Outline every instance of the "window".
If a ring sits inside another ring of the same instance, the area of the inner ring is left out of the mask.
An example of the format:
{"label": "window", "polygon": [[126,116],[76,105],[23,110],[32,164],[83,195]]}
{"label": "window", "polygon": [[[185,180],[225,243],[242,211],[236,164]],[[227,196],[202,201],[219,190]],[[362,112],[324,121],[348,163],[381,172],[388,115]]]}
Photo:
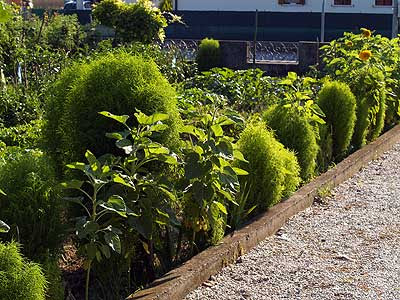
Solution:
{"label": "window", "polygon": [[391,6],[393,5],[392,0],[375,0],[375,5],[378,6]]}
{"label": "window", "polygon": [[351,0],[334,0],[334,5],[349,5],[353,4],[351,2]]}
{"label": "window", "polygon": [[298,4],[303,5],[305,4],[305,0],[278,0],[278,3],[282,5],[289,4]]}

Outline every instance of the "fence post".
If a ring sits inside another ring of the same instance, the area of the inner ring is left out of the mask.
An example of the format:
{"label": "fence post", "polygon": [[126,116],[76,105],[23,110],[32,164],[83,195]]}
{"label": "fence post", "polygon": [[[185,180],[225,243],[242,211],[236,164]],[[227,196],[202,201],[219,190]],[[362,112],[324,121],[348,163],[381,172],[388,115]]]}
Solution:
{"label": "fence post", "polygon": [[256,61],[256,46],[258,30],[258,8],[255,13],[255,27],[254,31],[253,48],[253,67],[255,67]]}

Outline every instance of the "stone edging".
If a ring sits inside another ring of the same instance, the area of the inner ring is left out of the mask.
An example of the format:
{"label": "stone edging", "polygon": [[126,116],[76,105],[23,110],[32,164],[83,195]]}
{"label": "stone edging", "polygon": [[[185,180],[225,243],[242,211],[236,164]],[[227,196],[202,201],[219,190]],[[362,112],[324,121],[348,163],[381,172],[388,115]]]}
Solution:
{"label": "stone edging", "polygon": [[285,224],[288,219],[297,213],[311,206],[315,197],[323,188],[333,188],[351,177],[370,161],[377,158],[400,140],[400,125],[397,125],[377,139],[377,140],[354,153],[341,162],[336,166],[301,188],[287,200],[278,204],[259,216],[253,222],[223,239],[220,245],[211,247],[200,253],[179,267],[171,271],[156,281],[148,288],[130,296],[126,299],[147,300],[153,299],[162,300],[175,300],[182,299],[189,293],[218,272],[224,267],[236,261],[238,257],[246,253],[266,238],[272,235]]}

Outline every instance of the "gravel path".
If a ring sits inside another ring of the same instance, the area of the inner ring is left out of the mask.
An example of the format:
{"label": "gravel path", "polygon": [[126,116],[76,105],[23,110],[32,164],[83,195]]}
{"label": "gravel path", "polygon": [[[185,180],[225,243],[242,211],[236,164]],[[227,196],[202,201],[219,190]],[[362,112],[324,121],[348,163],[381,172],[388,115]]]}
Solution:
{"label": "gravel path", "polygon": [[394,148],[334,190],[329,196],[305,211],[293,217],[275,236],[268,238],[246,255],[238,259],[237,263],[227,267],[185,298],[186,300],[225,299],[377,299],[387,299],[400,300],[400,143]]}

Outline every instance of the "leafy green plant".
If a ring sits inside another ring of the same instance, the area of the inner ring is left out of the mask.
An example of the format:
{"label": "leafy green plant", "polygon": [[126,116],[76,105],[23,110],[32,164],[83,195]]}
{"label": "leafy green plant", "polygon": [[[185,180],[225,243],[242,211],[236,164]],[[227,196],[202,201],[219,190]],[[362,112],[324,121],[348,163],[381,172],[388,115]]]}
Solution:
{"label": "leafy green plant", "polygon": [[354,131],[353,141],[352,141],[356,149],[357,149],[363,146],[368,142],[375,140],[379,136],[383,129],[384,125],[386,106],[386,95],[384,77],[382,72],[374,68],[365,68],[355,75],[359,84],[354,88],[354,94],[357,95],[357,118]]}
{"label": "leafy green plant", "polygon": [[61,217],[63,210],[63,206],[61,200],[60,190],[56,187],[55,172],[50,160],[40,152],[36,151],[18,151],[14,153],[5,154],[5,158],[0,168],[0,184],[7,196],[0,196],[0,219],[5,220],[10,224],[11,228],[9,235],[11,238],[20,242],[24,245],[23,252],[26,256],[32,259],[41,259],[49,251],[57,252],[63,239],[64,233],[64,228],[62,224]]}
{"label": "leafy green plant", "polygon": [[209,93],[219,94],[227,98],[230,105],[234,105],[234,108],[243,111],[258,111],[275,102],[274,93],[276,89],[274,88],[276,79],[264,75],[262,70],[258,69],[240,70],[236,71],[226,68],[214,68],[209,71],[204,72],[186,80],[183,85],[185,89],[197,88]]}
{"label": "leafy green plant", "polygon": [[221,66],[221,60],[220,45],[218,40],[206,38],[201,41],[197,52],[196,61],[198,65],[199,71],[207,71],[213,68]]}
{"label": "leafy green plant", "polygon": [[41,127],[43,123],[42,120],[34,120],[30,122],[30,123],[13,127],[6,128],[0,128],[0,141],[4,143],[5,145],[10,146],[14,146],[27,149],[32,149],[36,148],[40,145],[41,131]]}
{"label": "leafy green plant", "polygon": [[215,244],[224,236],[228,212],[227,207],[228,202],[236,205],[235,196],[240,188],[238,176],[245,176],[247,172],[233,165],[234,160],[244,160],[242,153],[233,147],[232,139],[224,135],[224,127],[235,124],[235,119],[224,115],[218,117],[218,107],[214,104],[211,111],[190,120],[189,124],[182,127],[181,131],[183,135],[187,135],[186,144],[182,151],[184,155],[184,177],[185,181],[184,196],[184,223],[189,232],[189,239],[192,243],[192,253],[196,242],[196,238],[205,235],[209,242]]}
{"label": "leafy green plant", "polygon": [[[76,180],[61,183],[62,187],[68,189],[75,189],[81,192],[86,197],[76,197],[66,199],[80,205],[86,215],[78,217],[75,227],[77,236],[81,244],[80,250],[86,256],[86,269],[87,267],[85,290],[85,299],[88,300],[90,273],[93,261],[101,261],[102,257],[109,258],[112,251],[119,253],[121,252],[121,244],[119,235],[123,232],[105,217],[110,214],[118,217],[127,218],[129,213],[123,198],[117,195],[112,195],[104,200],[104,189],[112,180],[113,171],[107,163],[102,164],[89,150],[85,154],[88,164],[78,162],[67,165],[69,168],[79,170],[83,172],[87,179],[86,181]],[[90,191],[85,190],[84,184],[90,186]]]}
{"label": "leafy green plant", "polygon": [[240,162],[238,164],[250,174],[242,179],[242,186],[246,186],[250,187],[248,191],[249,192],[246,208],[249,209],[256,205],[258,211],[262,211],[278,203],[284,196],[288,196],[296,190],[300,183],[300,179],[299,175],[300,171],[296,156],[275,139],[272,132],[267,129],[265,123],[253,121],[247,125],[246,129],[242,133],[238,142],[238,148],[243,154],[248,163]]}
{"label": "leafy green plant", "polygon": [[275,131],[278,140],[286,147],[292,150],[296,153],[301,169],[301,177],[304,181],[308,181],[313,177],[315,173],[317,156],[319,151],[317,140],[316,126],[311,125],[309,121],[320,117],[311,114],[310,106],[313,105],[312,101],[308,101],[304,106],[295,103],[292,105],[275,105],[263,113],[263,118],[267,125]]}
{"label": "leafy green plant", "polygon": [[10,127],[19,125],[23,125],[30,122],[35,119],[40,118],[43,109],[38,96],[33,93],[28,92],[22,88],[9,85],[0,90],[0,124],[6,127]]}
{"label": "leafy green plant", "polygon": [[397,38],[392,41],[379,35],[373,35],[368,29],[362,29],[362,34],[345,33],[343,37],[331,42],[330,44],[322,47],[323,59],[325,66],[324,71],[333,78],[341,81],[347,83],[350,87],[357,100],[357,117],[352,144],[356,149],[377,138],[383,129],[384,125],[386,106],[386,99],[396,107],[398,98],[394,93],[399,82],[392,77],[393,70],[397,67],[399,59],[399,48]]}
{"label": "leafy green plant", "polygon": [[324,113],[326,118],[326,122],[332,137],[332,143],[333,149],[332,151],[335,161],[338,161],[345,157],[348,152],[356,120],[356,99],[349,87],[345,83],[337,82],[326,82],[318,95],[318,104]]}
{"label": "leafy green plant", "polygon": [[119,0],[105,0],[96,5],[93,11],[94,17],[102,24],[114,28],[116,40],[120,40],[126,43],[137,41],[145,43],[150,43],[157,39],[163,40],[165,36],[164,28],[168,25],[167,20],[159,9],[153,6],[152,2],[148,0],[140,0],[133,4],[127,4]]}
{"label": "leafy green plant", "polygon": [[116,140],[116,146],[124,151],[125,157],[117,162],[114,167],[119,172],[113,179],[113,181],[127,188],[125,197],[129,200],[128,205],[136,215],[128,218],[127,222],[131,229],[139,233],[142,239],[141,241],[148,256],[150,272],[150,276],[154,279],[154,274],[152,274],[154,266],[154,242],[156,235],[157,229],[167,228],[171,226],[179,227],[180,225],[176,217],[173,209],[177,201],[175,194],[171,190],[171,186],[168,182],[168,178],[157,172],[152,171],[155,165],[161,167],[164,165],[174,166],[178,164],[176,155],[166,147],[159,143],[153,141],[154,136],[164,132],[168,129],[168,125],[162,123],[170,117],[166,114],[158,113],[148,116],[140,111],[134,114],[138,123],[137,127],[130,127],[128,124],[128,115],[118,116],[114,115],[108,112],[101,112],[102,115],[112,119],[124,126],[125,130],[121,132],[109,133],[108,137]]}
{"label": "leafy green plant", "polygon": [[57,15],[52,15],[45,25],[47,25],[42,27],[41,38],[48,47],[53,50],[63,50],[67,52],[76,52],[82,47],[84,43],[86,38],[86,34],[79,22],[77,15],[69,15],[55,14]]}
{"label": "leafy green plant", "polygon": [[[117,131],[124,127],[119,124],[112,124],[96,112],[105,110],[115,114],[128,114],[133,115],[137,109],[147,114],[151,114],[155,112],[165,113],[170,116],[166,123],[168,127],[164,133],[158,136],[156,140],[162,142],[174,149],[179,147],[178,127],[181,121],[176,105],[176,95],[174,90],[160,72],[155,64],[138,56],[132,56],[126,53],[104,55],[87,64],[76,65],[65,72],[56,83],[48,105],[50,109],[46,115],[47,123],[43,134],[50,150],[64,162],[78,160],[84,155],[86,149],[90,149],[97,157],[107,153],[121,154],[115,148],[111,141],[104,136],[105,132]],[[137,120],[130,120],[130,126],[137,126]],[[78,72],[74,77],[74,71]]]}
{"label": "leafy green plant", "polygon": [[[150,139],[153,135],[164,131],[169,127],[161,122],[168,119],[168,115],[159,113],[148,116],[140,112],[134,114],[139,125],[135,128],[130,128],[127,122],[130,116],[125,115],[119,116],[106,112],[99,113],[120,123],[125,129],[120,132],[107,133],[108,137],[116,140],[116,146],[125,152],[125,157],[116,158],[102,162],[95,157],[90,151],[85,152],[88,164],[78,163],[68,164],[69,168],[81,170],[88,177],[87,181],[74,180],[61,184],[66,188],[79,189],[85,196],[86,200],[82,198],[76,198],[70,199],[84,208],[86,215],[79,218],[76,225],[78,237],[81,241],[81,248],[87,259],[86,299],[88,297],[89,281],[91,266],[94,260],[100,262],[103,257],[110,258],[111,250],[121,254],[121,243],[120,236],[124,233],[120,230],[123,220],[126,227],[139,233],[143,238],[142,243],[148,253],[151,265],[154,265],[153,239],[156,226],[169,226],[171,222],[178,222],[171,213],[170,201],[175,201],[175,195],[169,191],[169,187],[146,169],[151,164],[158,162],[173,165],[178,163],[175,156],[166,148]],[[91,194],[86,190],[84,184],[90,186]],[[119,184],[123,190],[112,187]],[[113,191],[119,191],[119,194],[109,194]]]}
{"label": "leafy green plant", "polygon": [[19,246],[14,242],[6,244],[0,242],[0,294],[2,299],[7,300],[45,300],[45,297],[47,285],[45,277],[39,265],[33,263],[22,257]]}

